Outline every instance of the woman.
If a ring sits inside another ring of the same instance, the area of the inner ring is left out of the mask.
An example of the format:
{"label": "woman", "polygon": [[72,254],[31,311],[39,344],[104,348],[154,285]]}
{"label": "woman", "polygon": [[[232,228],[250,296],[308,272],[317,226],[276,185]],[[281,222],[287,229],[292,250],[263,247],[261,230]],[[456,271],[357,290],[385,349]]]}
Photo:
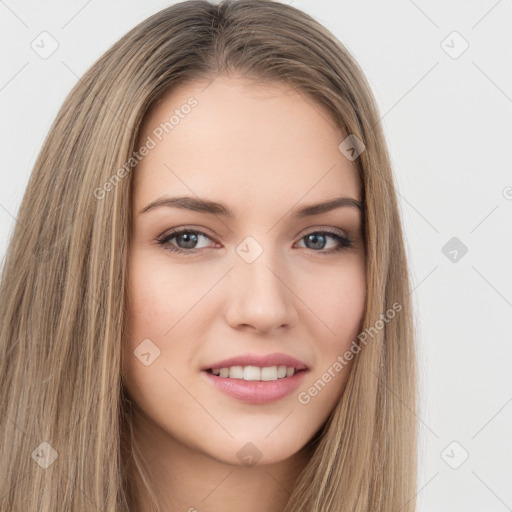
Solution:
{"label": "woman", "polygon": [[1,461],[0,510],[146,511],[153,510],[377,511],[414,511],[416,451],[414,339],[407,267],[391,167],[373,96],[360,68],[339,41],[309,16],[292,7],[267,0],[242,0],[214,5],[202,0],[189,0],[160,11],[130,31],[92,66],[66,99],[41,150],[25,194],[3,270],[1,294]]}

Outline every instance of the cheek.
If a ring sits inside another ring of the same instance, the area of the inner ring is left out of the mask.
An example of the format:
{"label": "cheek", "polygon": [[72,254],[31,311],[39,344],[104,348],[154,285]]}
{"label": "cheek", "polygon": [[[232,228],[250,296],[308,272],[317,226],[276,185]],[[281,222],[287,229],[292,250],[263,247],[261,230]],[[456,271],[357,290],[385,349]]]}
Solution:
{"label": "cheek", "polygon": [[351,341],[360,331],[366,300],[366,285],[364,260],[355,258],[343,266],[326,268],[323,272],[316,272],[314,281],[304,282],[301,288],[301,297],[318,319],[318,331],[324,334],[320,337],[326,343],[341,348]]}
{"label": "cheek", "polygon": [[[191,266],[177,270],[159,254],[146,250],[134,250],[129,264],[128,301],[124,347],[124,367],[126,371],[144,375],[143,387],[148,387],[149,382],[147,375],[150,367],[154,371],[168,369],[181,383],[190,378],[189,370],[192,359],[197,351],[207,325],[203,324],[203,303],[202,299],[218,278],[214,273],[205,279],[200,279],[196,270]],[[149,367],[143,367],[135,355],[145,347],[153,348],[152,344],[141,345],[143,340],[149,340],[156,346],[155,353],[159,355]],[[169,374],[163,374],[165,379],[169,380]]]}
{"label": "cheek", "polygon": [[[130,260],[128,286],[127,290],[128,300],[125,335],[123,342],[124,355],[123,360],[124,373],[128,376],[128,389],[135,388],[137,396],[144,392],[153,378],[155,370],[161,368],[167,355],[164,349],[165,335],[172,327],[176,321],[172,315],[175,310],[174,302],[172,298],[173,288],[164,281],[165,273],[147,257],[134,251]],[[145,367],[137,357],[138,353],[143,354],[150,353],[151,364]]]}
{"label": "cheek", "polygon": [[351,339],[357,335],[361,328],[366,299],[366,283],[363,275],[356,273],[345,279],[336,292],[332,294],[333,299],[329,304],[325,304],[333,330],[344,337],[348,336]]}
{"label": "cheek", "polygon": [[[146,413],[149,417],[165,421],[165,409],[161,405],[168,403],[171,397],[175,407],[187,407],[191,398],[181,391],[181,387],[174,379],[186,385],[189,376],[187,372],[189,355],[193,349],[193,344],[174,343],[172,339],[183,335],[183,331],[190,327],[185,318],[194,294],[193,287],[187,286],[186,276],[179,272],[169,272],[158,259],[143,251],[134,251],[130,261],[128,287],[128,303],[124,344],[123,368],[126,387],[134,400]],[[146,365],[143,361],[143,355],[148,353],[150,362]]]}
{"label": "cheek", "polygon": [[325,421],[340,399],[353,366],[355,357],[352,353],[345,357],[361,330],[366,298],[366,284],[364,266],[362,261],[349,266],[331,269],[323,275],[317,275],[315,293],[310,289],[308,298],[304,300],[318,318],[310,324],[315,326],[311,336],[315,340],[318,357],[314,370],[298,395],[298,400],[305,412],[317,421]]}
{"label": "cheek", "polygon": [[155,258],[147,253],[135,251],[129,269],[128,303],[131,338],[149,337],[153,336],[157,338],[164,339],[169,332],[178,321],[186,315],[190,307],[200,290],[190,284],[190,280],[184,272],[170,272],[159,258]]}

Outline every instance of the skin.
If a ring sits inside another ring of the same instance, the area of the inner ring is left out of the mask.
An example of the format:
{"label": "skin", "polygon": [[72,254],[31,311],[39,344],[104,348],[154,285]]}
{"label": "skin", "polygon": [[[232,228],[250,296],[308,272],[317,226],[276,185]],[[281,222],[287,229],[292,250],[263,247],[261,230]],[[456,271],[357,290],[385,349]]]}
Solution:
{"label": "skin", "polygon": [[[127,327],[123,358],[123,374],[126,390],[137,406],[133,428],[148,465],[154,487],[165,511],[252,511],[282,512],[299,474],[313,453],[308,443],[327,419],[342,394],[353,361],[343,368],[307,405],[298,402],[298,393],[308,389],[348,349],[360,330],[366,295],[362,215],[355,207],[343,207],[311,217],[295,218],[291,212],[298,207],[344,196],[361,201],[361,186],[354,165],[337,149],[344,136],[323,107],[283,83],[268,84],[224,75],[211,83],[194,83],[174,89],[147,113],[139,139],[143,144],[154,129],[192,96],[199,102],[134,169],[132,238],[129,253],[129,278]],[[247,352],[263,355],[274,352],[290,354],[310,367],[300,388],[284,398],[267,404],[248,404],[224,394],[211,385],[200,370],[204,365]],[[224,203],[234,212],[234,218],[164,206],[139,213],[149,203],[163,196],[187,195]],[[309,243],[307,235],[327,229],[340,230],[353,240],[353,247],[327,254],[341,243],[329,236]],[[264,251],[253,263],[248,263],[235,250],[247,236],[252,236]],[[181,235],[160,246],[156,241],[160,235],[185,227],[203,232],[195,246]],[[148,338],[161,353],[147,366],[133,352]],[[255,465],[248,465],[236,455],[249,441],[261,454]],[[149,501],[143,496],[136,510],[149,511]],[[181,248],[189,253],[173,253],[165,248]]]}

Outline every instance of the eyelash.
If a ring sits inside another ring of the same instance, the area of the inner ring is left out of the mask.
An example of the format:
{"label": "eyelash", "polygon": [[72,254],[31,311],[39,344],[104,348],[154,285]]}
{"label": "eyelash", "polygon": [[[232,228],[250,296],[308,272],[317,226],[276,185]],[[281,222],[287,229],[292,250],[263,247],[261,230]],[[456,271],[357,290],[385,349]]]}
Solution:
{"label": "eyelash", "polygon": [[[186,249],[178,248],[174,246],[166,247],[165,246],[169,241],[185,233],[197,235],[201,235],[211,240],[211,238],[207,235],[204,232],[192,229],[182,229],[172,232],[163,234],[155,240],[158,245],[162,246],[163,249],[174,253],[196,253],[201,251],[206,248],[196,249]],[[331,230],[324,230],[320,231],[313,231],[301,237],[300,241],[311,235],[327,235],[338,241],[339,244],[337,248],[326,250],[319,250],[309,249],[312,251],[321,254],[327,255],[337,253],[343,250],[353,247],[354,240],[344,235],[337,231]]]}

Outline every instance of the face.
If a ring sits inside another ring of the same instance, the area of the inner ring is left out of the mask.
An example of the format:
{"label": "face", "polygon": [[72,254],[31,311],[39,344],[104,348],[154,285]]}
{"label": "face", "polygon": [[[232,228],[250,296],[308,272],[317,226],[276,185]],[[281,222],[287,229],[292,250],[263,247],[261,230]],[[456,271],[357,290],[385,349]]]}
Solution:
{"label": "face", "polygon": [[[278,462],[299,453],[324,423],[341,396],[353,362],[345,359],[341,370],[337,364],[359,333],[366,296],[362,212],[353,204],[361,199],[361,187],[354,164],[337,149],[344,137],[321,106],[286,85],[256,83],[245,79],[221,77],[210,83],[191,84],[171,91],[146,116],[138,143],[148,149],[133,173],[133,230],[129,255],[127,334],[124,347],[123,372],[125,387],[150,429],[182,448],[231,464],[245,464],[248,456],[261,464]],[[341,198],[350,198],[332,209],[303,210],[309,206]]]}

